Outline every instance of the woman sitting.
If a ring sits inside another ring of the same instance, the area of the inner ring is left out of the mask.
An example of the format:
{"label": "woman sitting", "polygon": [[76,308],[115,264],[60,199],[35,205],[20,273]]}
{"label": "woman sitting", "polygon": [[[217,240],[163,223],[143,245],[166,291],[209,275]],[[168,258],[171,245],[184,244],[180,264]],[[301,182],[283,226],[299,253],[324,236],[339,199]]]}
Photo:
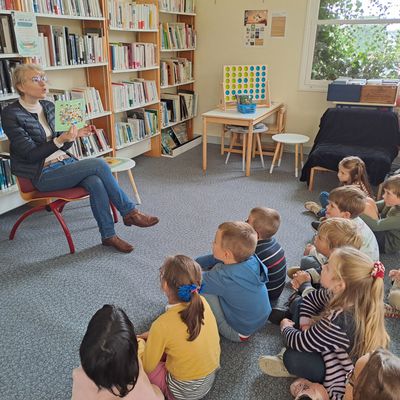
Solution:
{"label": "woman sitting", "polygon": [[110,202],[115,205],[123,218],[124,224],[128,226],[133,225],[141,227],[147,227],[157,224],[160,219],[139,212],[133,203],[119,186],[108,165],[103,159],[95,158],[78,160],[68,151],[76,138],[91,135],[96,128],[92,125],[79,129],[73,125],[68,132],[55,132],[55,107],[53,103],[45,100],[47,92],[47,77],[40,66],[32,64],[23,64],[16,68],[13,75],[13,84],[20,96],[19,100],[6,107],[2,112],[1,119],[3,128],[10,141],[11,170],[14,175],[30,179],[35,187],[40,191],[46,192],[72,188],[78,186],[84,187],[90,194],[90,203],[93,214],[97,222],[101,236],[103,245],[113,247],[119,251],[128,253],[133,250],[133,246],[117,236],[115,232],[113,218],[110,211]]}

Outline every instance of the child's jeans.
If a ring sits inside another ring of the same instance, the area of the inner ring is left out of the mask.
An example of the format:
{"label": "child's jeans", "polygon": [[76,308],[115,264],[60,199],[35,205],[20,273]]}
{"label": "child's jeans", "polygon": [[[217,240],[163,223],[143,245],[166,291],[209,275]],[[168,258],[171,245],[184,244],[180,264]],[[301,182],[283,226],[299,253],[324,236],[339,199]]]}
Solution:
{"label": "child's jeans", "polygon": [[322,207],[322,209],[318,212],[317,217],[322,218],[320,217],[325,217],[326,213],[326,208],[329,202],[328,200],[329,196],[329,192],[328,192],[324,191],[326,192],[321,192],[319,196],[319,200]]}
{"label": "child's jeans", "polygon": [[209,294],[203,294],[204,297],[207,301],[216,319],[217,324],[219,333],[226,338],[234,342],[241,342],[241,340],[238,332],[235,331],[228,323],[225,318],[220,302],[219,297],[215,295]]}

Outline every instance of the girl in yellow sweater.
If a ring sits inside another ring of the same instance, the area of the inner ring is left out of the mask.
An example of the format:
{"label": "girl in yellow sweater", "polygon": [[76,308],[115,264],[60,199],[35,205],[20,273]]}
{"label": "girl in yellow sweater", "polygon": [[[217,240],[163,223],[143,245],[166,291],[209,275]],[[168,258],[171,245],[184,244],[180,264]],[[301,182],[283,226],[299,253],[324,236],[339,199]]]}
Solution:
{"label": "girl in yellow sweater", "polygon": [[177,255],[166,259],[160,271],[161,287],[168,300],[165,313],[156,319],[151,326],[150,330],[139,337],[147,340],[143,357],[143,366],[148,375],[151,382],[159,386],[168,400],[195,400],[203,398],[210,390],[214,381],[220,360],[220,350],[218,329],[215,318],[206,300],[200,295],[202,279],[201,267],[192,259],[183,255]]}

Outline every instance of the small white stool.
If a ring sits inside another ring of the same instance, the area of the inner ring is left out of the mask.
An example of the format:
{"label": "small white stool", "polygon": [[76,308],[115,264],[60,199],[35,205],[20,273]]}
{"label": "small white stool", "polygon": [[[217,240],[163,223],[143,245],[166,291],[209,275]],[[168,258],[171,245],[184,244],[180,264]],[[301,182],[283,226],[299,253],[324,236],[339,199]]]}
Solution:
{"label": "small white stool", "polygon": [[135,183],[131,169],[134,168],[136,164],[134,160],[128,158],[116,157],[104,157],[105,161],[109,164],[111,170],[117,180],[117,173],[120,172],[126,171],[130,180],[133,189],[134,195],[136,199],[138,204],[141,204],[141,200]]}
{"label": "small white stool", "polygon": [[[248,129],[247,127],[231,125],[227,125],[228,132],[231,134],[231,138],[229,148],[224,151],[228,152],[225,162],[227,164],[233,149],[239,136],[242,135],[243,140],[242,157],[242,170],[245,171],[246,146],[247,139]],[[261,134],[266,133],[268,130],[267,124],[259,123],[254,126],[253,130],[254,138],[255,138],[254,145],[257,145],[260,154],[260,158],[263,169],[264,167],[264,162],[261,141]]]}
{"label": "small white stool", "polygon": [[280,166],[283,152],[284,144],[295,144],[295,177],[298,178],[298,169],[299,147],[300,149],[300,153],[301,167],[303,167],[303,144],[309,142],[309,137],[301,134],[286,133],[282,133],[278,134],[272,136],[273,141],[277,142],[276,148],[274,154],[270,170],[270,174],[272,174],[273,169],[275,165],[276,160],[278,159],[278,166]]}

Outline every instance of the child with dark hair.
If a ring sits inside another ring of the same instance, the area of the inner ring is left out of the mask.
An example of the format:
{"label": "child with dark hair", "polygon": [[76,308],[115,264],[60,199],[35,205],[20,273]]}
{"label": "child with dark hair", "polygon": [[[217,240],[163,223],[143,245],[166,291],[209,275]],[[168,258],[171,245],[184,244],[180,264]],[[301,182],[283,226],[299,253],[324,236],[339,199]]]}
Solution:
{"label": "child with dark hair", "polygon": [[200,294],[202,290],[202,275],[200,266],[192,259],[183,255],[177,255],[167,258],[160,270],[161,287],[169,301],[165,312],[153,322],[149,331],[139,336],[147,340],[143,358],[143,364],[151,382],[159,386],[168,400],[195,400],[203,398],[210,390],[214,382],[220,359],[220,350],[218,329],[215,318],[207,302]]}
{"label": "child with dark hair", "polygon": [[274,236],[277,232],[280,226],[281,219],[279,213],[274,209],[263,207],[255,207],[250,212],[247,221],[254,229],[257,233],[258,238],[257,245],[255,252],[256,254],[268,270],[268,281],[266,284],[270,301],[274,301],[278,299],[284,288],[286,277],[286,271],[287,267],[285,255],[283,248],[277,241]]}
{"label": "child with dark hair", "polygon": [[90,321],[87,330],[80,347],[81,366],[73,371],[72,400],[111,400],[122,398],[129,400],[160,400],[164,398],[159,388],[151,384],[142,366],[138,353],[143,350],[143,343],[139,345],[135,334],[133,325],[124,311],[120,308],[110,305],[105,305],[97,311]]}

